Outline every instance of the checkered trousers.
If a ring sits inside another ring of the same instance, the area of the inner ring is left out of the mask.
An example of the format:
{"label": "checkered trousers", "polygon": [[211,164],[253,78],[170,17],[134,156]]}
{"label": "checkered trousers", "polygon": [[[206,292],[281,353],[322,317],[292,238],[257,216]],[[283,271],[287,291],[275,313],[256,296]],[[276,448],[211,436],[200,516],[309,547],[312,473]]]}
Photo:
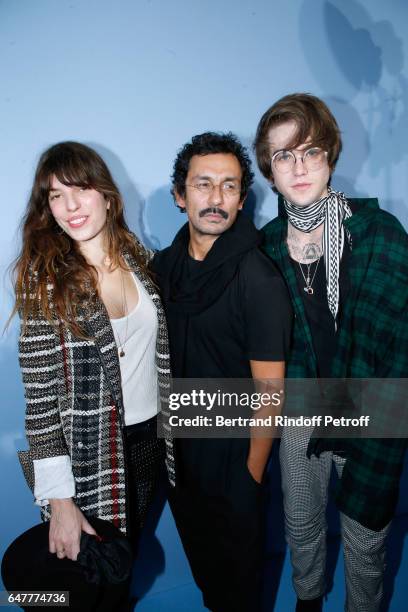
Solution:
{"label": "checkered trousers", "polygon": [[[280,454],[285,520],[286,539],[290,550],[293,573],[293,584],[298,597],[305,600],[317,598],[325,593],[326,553],[326,533],[327,529],[326,514],[329,481],[333,462],[340,478],[346,459],[329,452],[322,453],[319,458],[313,455],[309,460],[305,454],[313,428],[306,427],[284,428],[281,441]],[[372,531],[340,512],[342,544],[343,542],[346,586],[346,598],[345,611],[350,612],[379,612],[383,589],[383,575],[385,564],[385,542],[390,524],[380,531]]]}

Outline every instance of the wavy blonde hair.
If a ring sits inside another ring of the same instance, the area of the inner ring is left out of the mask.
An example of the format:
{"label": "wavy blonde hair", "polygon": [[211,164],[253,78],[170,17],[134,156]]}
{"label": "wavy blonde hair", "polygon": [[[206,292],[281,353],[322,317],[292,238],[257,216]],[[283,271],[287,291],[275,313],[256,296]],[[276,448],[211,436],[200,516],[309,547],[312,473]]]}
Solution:
{"label": "wavy blonde hair", "polygon": [[[113,269],[119,267],[126,269],[121,253],[125,252],[134,258],[144,273],[148,274],[146,251],[130,231],[124,217],[122,198],[104,161],[92,148],[77,142],[63,142],[50,147],[41,155],[36,171],[33,185],[22,225],[22,248],[13,268],[14,275],[15,303],[13,314],[18,311],[24,325],[29,317],[42,315],[51,322],[63,321],[75,335],[84,336],[84,331],[78,324],[78,305],[90,305],[98,294],[98,276],[95,268],[87,262],[81,253],[76,242],[60,229],[53,216],[49,204],[50,181],[54,175],[64,185],[91,188],[101,193],[110,204],[106,224],[106,250]],[[52,286],[52,306],[49,302],[48,285]]]}

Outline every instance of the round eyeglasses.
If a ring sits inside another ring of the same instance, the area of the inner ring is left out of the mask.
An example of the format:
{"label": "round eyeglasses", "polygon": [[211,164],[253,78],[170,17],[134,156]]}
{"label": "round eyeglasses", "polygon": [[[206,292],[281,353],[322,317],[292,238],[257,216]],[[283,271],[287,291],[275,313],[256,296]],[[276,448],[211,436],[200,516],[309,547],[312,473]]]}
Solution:
{"label": "round eyeglasses", "polygon": [[190,187],[195,189],[199,191],[202,195],[211,195],[216,187],[218,186],[222,194],[228,197],[232,197],[240,194],[241,186],[239,182],[235,181],[225,181],[218,184],[218,185],[207,179],[202,179],[193,184],[186,184],[186,187]]}
{"label": "round eyeglasses", "polygon": [[271,164],[273,168],[280,173],[286,173],[292,170],[295,166],[298,159],[300,159],[307,170],[312,171],[320,169],[327,162],[327,152],[318,147],[313,147],[304,151],[297,157],[292,150],[281,150],[274,153],[271,159]]}

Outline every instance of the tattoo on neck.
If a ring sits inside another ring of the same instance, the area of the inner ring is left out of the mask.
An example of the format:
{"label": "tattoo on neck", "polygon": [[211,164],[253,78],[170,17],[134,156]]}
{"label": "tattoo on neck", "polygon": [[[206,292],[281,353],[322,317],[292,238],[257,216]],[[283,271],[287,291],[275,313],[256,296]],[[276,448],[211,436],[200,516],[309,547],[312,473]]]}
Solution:
{"label": "tattoo on neck", "polygon": [[309,240],[308,242],[301,242],[293,231],[288,230],[287,243],[290,254],[293,258],[301,263],[311,264],[322,256],[322,248],[320,244]]}

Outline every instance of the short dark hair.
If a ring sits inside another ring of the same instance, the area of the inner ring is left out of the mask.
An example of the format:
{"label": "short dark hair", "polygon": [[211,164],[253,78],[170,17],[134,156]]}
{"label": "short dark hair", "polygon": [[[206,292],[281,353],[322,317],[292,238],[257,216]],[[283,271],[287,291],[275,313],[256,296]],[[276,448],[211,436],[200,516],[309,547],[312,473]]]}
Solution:
{"label": "short dark hair", "polygon": [[[235,135],[230,132],[226,133],[207,132],[192,137],[191,142],[186,143],[179,151],[174,163],[172,177],[172,195],[176,193],[183,197],[185,196],[185,183],[189,168],[191,158],[196,155],[201,156],[213,154],[231,154],[236,157],[240,165],[242,171],[241,190],[240,196],[242,201],[245,198],[252,183],[254,175],[251,169],[251,162],[247,150]],[[185,208],[180,210],[185,213]]]}
{"label": "short dark hair", "polygon": [[263,175],[269,180],[273,180],[271,168],[271,153],[268,136],[271,128],[289,121],[294,121],[298,129],[292,142],[288,144],[288,148],[295,148],[305,143],[307,139],[311,138],[311,146],[319,146],[328,152],[327,160],[331,171],[333,171],[342,147],[340,132],[337,122],[327,105],[320,99],[308,93],[295,93],[282,97],[264,113],[258,125],[254,143],[254,147],[259,168]]}

